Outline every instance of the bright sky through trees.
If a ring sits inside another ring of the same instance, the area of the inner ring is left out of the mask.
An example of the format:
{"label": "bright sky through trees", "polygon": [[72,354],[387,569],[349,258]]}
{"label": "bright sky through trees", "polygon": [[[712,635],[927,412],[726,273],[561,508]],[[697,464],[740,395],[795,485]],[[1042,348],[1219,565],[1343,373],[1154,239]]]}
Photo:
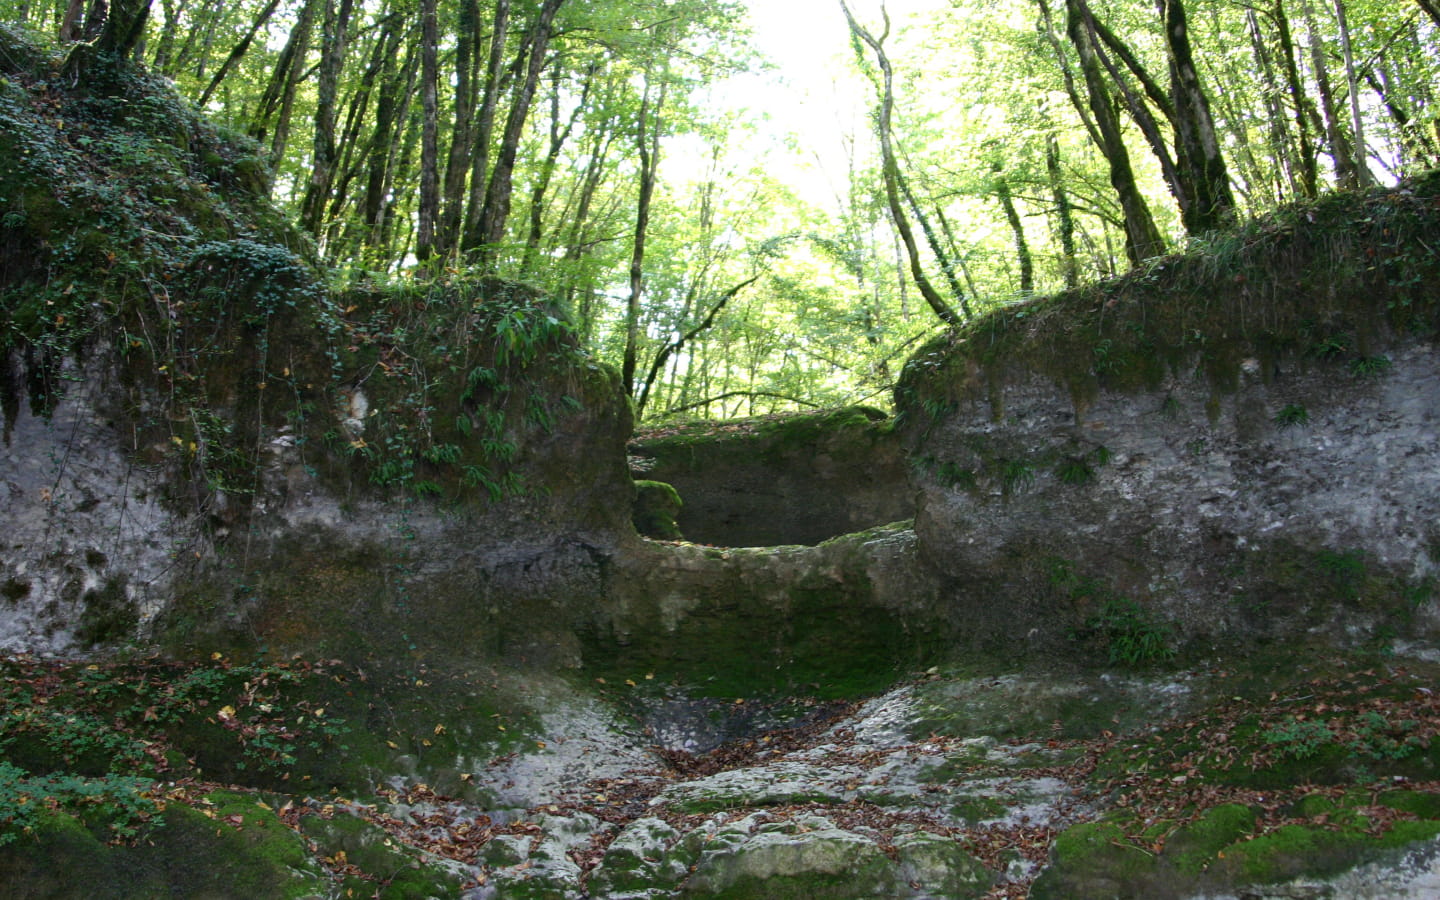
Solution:
{"label": "bright sky through trees", "polygon": [[[754,44],[766,61],[764,69],[732,78],[715,92],[719,101],[747,111],[760,122],[761,145],[755,151],[766,154],[766,163],[777,180],[790,185],[808,202],[829,210],[843,204],[851,175],[847,153],[856,153],[861,161],[871,159],[870,116],[876,102],[873,87],[855,73],[850,38],[838,0],[746,0]],[[920,22],[949,4],[944,0],[889,0],[883,7],[889,12],[893,31]],[[881,29],[881,4],[872,0],[860,0],[855,11]]]}

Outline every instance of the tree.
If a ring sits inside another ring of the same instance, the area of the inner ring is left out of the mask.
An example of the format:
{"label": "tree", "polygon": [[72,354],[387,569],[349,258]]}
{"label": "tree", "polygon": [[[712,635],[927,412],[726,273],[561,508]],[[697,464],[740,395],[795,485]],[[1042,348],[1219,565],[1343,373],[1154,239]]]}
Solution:
{"label": "tree", "polygon": [[[881,73],[880,106],[876,121],[877,136],[880,142],[882,157],[881,163],[887,203],[893,224],[905,247],[913,280],[932,311],[947,325],[957,325],[963,320],[938,292],[925,274],[917,244],[901,196],[905,191],[903,174],[898,165],[892,139],[894,98],[893,68],[882,44],[889,33],[889,13],[884,14],[885,30],[878,39],[859,23],[844,0],[839,1],[854,39],[870,48]],[[969,316],[963,294],[958,296],[963,308]]]}
{"label": "tree", "polygon": [[1067,33],[1077,53],[1089,100],[1089,108],[1095,122],[1100,148],[1109,166],[1110,181],[1123,211],[1126,254],[1132,264],[1137,264],[1144,259],[1164,254],[1165,242],[1154,222],[1148,206],[1140,191],[1118,121],[1111,106],[1108,88],[1101,73],[1096,47],[1096,33],[1083,0],[1066,0],[1067,20]]}

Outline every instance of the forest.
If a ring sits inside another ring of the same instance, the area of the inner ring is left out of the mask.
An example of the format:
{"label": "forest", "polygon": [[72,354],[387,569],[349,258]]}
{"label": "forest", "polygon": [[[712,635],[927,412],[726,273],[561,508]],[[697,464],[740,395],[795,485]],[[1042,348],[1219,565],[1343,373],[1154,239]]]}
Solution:
{"label": "forest", "polygon": [[1440,68],[1440,6],[1433,0],[967,0],[925,4],[847,0],[818,4],[807,14],[834,24],[835,46],[807,51],[834,90],[809,102],[831,109],[836,127],[821,134],[775,118],[765,103],[796,69],[766,55],[744,3],[725,0],[312,0],[2,0],[0,17],[40,42],[91,46],[134,58],[243,143],[270,198],[306,234],[340,290],[494,277],[530,284],[555,300],[585,350],[618,368],[642,422],[690,414],[718,418],[859,401],[884,405],[905,357],[930,335],[989,309],[1160,264],[1168,253],[1202,247],[1225,225],[1336,189],[1388,185],[1440,163],[1440,118],[1434,93]]}

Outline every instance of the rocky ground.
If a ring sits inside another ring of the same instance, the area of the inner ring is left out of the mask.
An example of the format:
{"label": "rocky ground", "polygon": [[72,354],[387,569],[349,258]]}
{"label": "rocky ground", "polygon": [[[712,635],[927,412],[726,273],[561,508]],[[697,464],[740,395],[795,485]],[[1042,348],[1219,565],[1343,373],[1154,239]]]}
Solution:
{"label": "rocky ground", "polygon": [[[13,659],[7,666],[0,792],[0,883],[34,886],[14,896],[93,896],[94,885],[125,872],[167,890],[256,891],[274,897],[659,898],[1432,897],[1440,886],[1440,713],[1431,664],[1392,658],[1315,660],[1282,685],[1263,666],[1148,674],[988,675],[933,671],[863,702],[694,700],[652,683],[580,684],[551,677],[489,682],[516,705],[457,710],[442,677],[432,674],[406,682],[414,696],[439,698],[406,721],[386,712],[378,677],[325,662],[156,670],[158,663],[67,665]],[[174,855],[209,855],[212,873],[176,873]],[[363,733],[357,726],[362,705],[373,713]]]}

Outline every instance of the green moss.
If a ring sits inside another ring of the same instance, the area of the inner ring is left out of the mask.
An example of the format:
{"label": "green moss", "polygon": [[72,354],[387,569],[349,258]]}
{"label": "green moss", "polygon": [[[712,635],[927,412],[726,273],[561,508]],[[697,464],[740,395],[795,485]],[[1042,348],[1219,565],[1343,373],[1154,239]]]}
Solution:
{"label": "green moss", "polygon": [[[47,814],[30,837],[0,848],[0,880],[9,896],[41,896],[58,900],[138,900],[156,897],[268,897],[284,900],[327,896],[327,882],[297,836],[256,803],[254,798],[220,794],[213,819],[193,809],[174,803],[134,846],[107,846],[82,824],[69,816]],[[225,816],[240,816],[243,825],[226,821]]]}
{"label": "green moss", "polygon": [[1416,791],[1392,791],[1380,795],[1378,801],[1381,805],[1413,814],[1424,820],[1440,820],[1440,794]]}
{"label": "green moss", "polygon": [[665,540],[678,540],[683,537],[675,521],[684,503],[673,486],[659,481],[637,480],[634,485],[636,491],[633,520],[637,532],[645,536]]}
{"label": "green moss", "polygon": [[1234,846],[1225,851],[1225,870],[1235,881],[1251,883],[1274,883],[1302,875],[1323,876],[1347,870],[1360,861],[1363,840],[1354,836],[1301,825],[1286,825],[1268,834]]}
{"label": "green moss", "polygon": [[426,860],[422,854],[393,839],[381,828],[358,817],[341,813],[329,818],[308,815],[301,820],[302,831],[317,844],[319,857],[338,858],[359,869],[367,878],[348,873],[340,889],[343,895],[351,891],[357,896],[368,896],[376,892],[384,900],[421,900],[425,898],[458,896],[463,878]]}
{"label": "green moss", "polygon": [[1052,847],[1051,863],[1033,883],[1029,895],[1032,900],[1068,900],[1081,897],[1145,897],[1147,886],[1153,886],[1158,870],[1154,855],[1133,845],[1115,822],[1100,821],[1073,826],[1058,835]]}
{"label": "green moss", "polygon": [[139,623],[139,615],[135,604],[128,595],[124,578],[113,577],[106,580],[101,587],[86,592],[82,598],[83,607],[77,629],[77,639],[89,646],[114,643],[134,637]]}
{"label": "green moss", "polygon": [[1196,875],[1218,858],[1225,849],[1253,831],[1255,824],[1255,814],[1248,806],[1231,803],[1211,808],[1197,821],[1178,830],[1165,844],[1165,857],[1181,872],[1187,875]]}

